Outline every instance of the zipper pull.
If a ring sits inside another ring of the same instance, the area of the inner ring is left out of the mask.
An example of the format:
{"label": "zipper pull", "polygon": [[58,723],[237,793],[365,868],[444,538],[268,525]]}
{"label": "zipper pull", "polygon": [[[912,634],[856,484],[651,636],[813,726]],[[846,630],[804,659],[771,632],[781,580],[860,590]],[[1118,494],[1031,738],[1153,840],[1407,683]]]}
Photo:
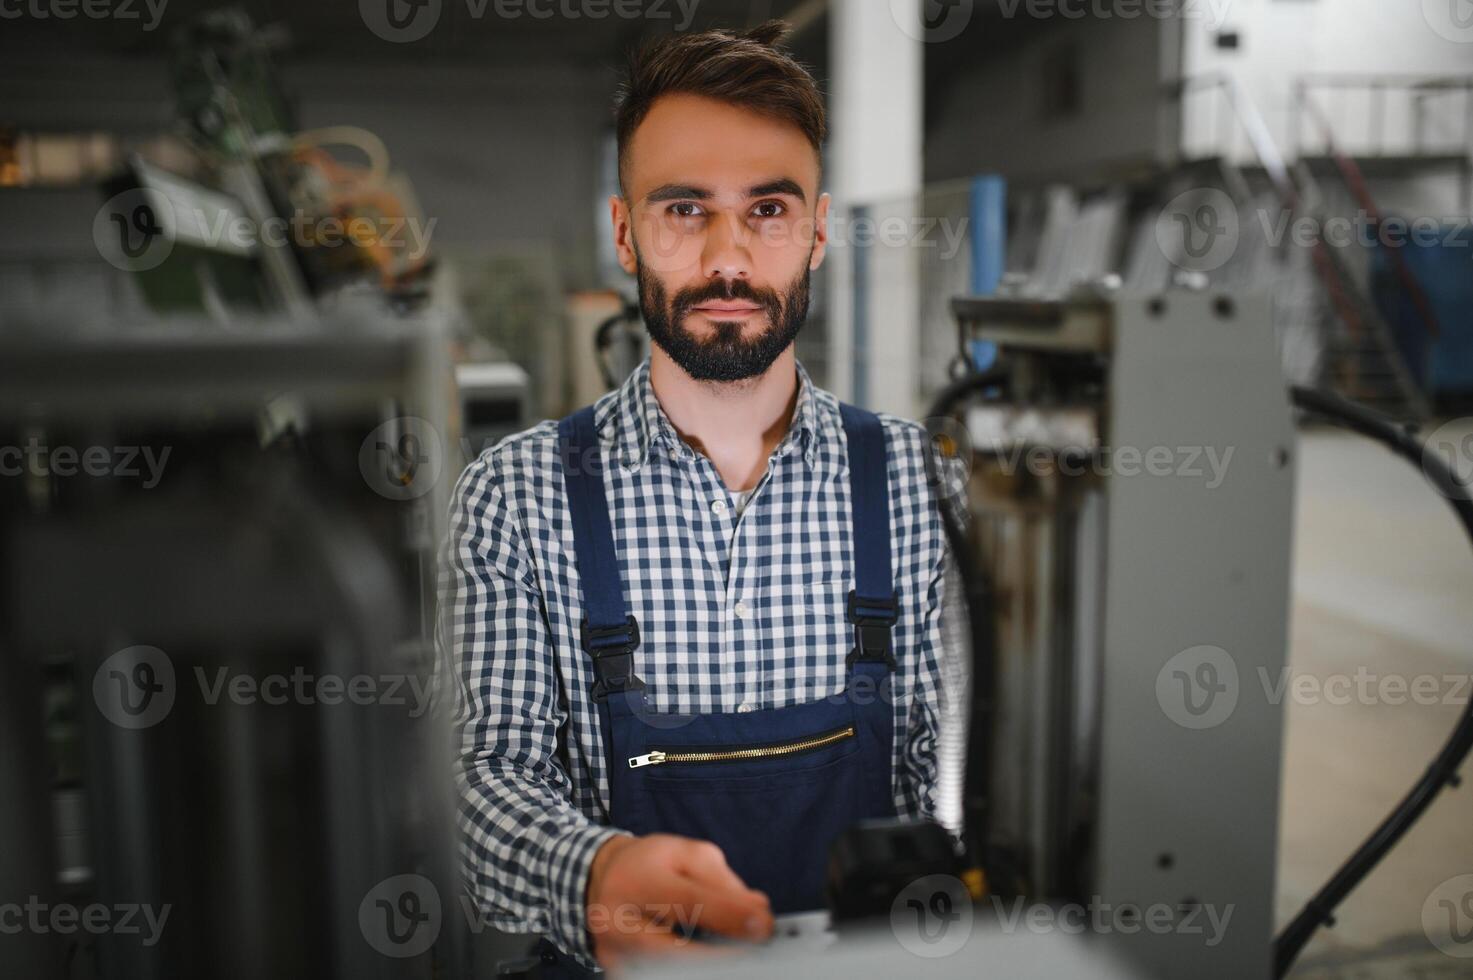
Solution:
{"label": "zipper pull", "polygon": [[628,762],[630,769],[638,768],[650,765],[656,765],[664,762],[666,757],[666,753],[656,750],[647,754],[629,758]]}

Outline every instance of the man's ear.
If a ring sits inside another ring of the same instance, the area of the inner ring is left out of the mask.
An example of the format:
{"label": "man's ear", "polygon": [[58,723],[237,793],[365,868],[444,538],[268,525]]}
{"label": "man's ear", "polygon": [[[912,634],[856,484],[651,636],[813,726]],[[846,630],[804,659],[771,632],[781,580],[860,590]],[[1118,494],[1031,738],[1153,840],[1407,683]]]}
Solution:
{"label": "man's ear", "polygon": [[824,260],[829,240],[828,225],[827,221],[832,198],[825,192],[820,195],[815,209],[814,228],[814,242],[810,258],[810,271],[817,270]]}
{"label": "man's ear", "polygon": [[609,202],[611,213],[613,237],[619,263],[625,272],[632,275],[636,272],[636,257],[632,235],[632,226],[629,208],[621,195],[610,195]]}

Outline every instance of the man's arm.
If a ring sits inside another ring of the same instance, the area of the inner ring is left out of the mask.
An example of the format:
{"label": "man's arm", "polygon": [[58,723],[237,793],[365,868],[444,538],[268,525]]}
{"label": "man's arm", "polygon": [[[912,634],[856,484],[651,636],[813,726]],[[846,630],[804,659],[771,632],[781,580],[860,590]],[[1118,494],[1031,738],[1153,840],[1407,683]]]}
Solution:
{"label": "man's arm", "polygon": [[569,779],[556,759],[557,733],[565,718],[557,696],[555,653],[542,615],[539,589],[515,510],[482,460],[472,465],[460,478],[452,504],[447,552],[440,583],[440,601],[457,676],[459,755],[456,767],[463,876],[476,902],[500,929],[543,932],[589,965],[592,961],[586,929],[585,888],[594,854],[619,831],[595,823],[572,805]]}

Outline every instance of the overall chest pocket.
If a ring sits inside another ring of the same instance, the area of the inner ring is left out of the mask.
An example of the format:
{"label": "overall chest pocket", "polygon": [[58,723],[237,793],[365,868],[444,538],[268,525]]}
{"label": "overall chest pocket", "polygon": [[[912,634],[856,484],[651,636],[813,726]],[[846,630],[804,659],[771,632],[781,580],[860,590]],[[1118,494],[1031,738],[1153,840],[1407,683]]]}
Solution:
{"label": "overall chest pocket", "polygon": [[747,779],[758,781],[790,775],[798,776],[853,754],[857,745],[857,727],[852,723],[806,736],[753,744],[693,745],[653,748],[648,752],[630,757],[626,762],[631,769],[648,769],[644,776],[654,785],[668,785],[688,780],[707,781],[729,786]]}
{"label": "overall chest pocket", "polygon": [[822,908],[824,874],[830,847],[839,834],[861,820],[888,816],[893,812],[888,793],[888,766],[854,723],[800,738],[760,744],[653,749],[636,760],[634,775],[642,781],[652,828],[714,842],[720,847],[729,865],[746,884],[767,894],[776,913]]}

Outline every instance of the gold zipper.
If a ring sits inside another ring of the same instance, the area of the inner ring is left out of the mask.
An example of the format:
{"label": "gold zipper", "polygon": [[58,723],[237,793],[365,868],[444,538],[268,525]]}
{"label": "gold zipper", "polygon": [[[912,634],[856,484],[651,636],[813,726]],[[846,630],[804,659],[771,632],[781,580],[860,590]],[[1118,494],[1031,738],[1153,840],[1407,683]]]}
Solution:
{"label": "gold zipper", "polygon": [[647,754],[628,758],[629,768],[637,768],[668,763],[699,763],[779,757],[824,747],[855,735],[855,730],[853,726],[799,741],[770,746],[723,750],[676,752],[654,750]]}

